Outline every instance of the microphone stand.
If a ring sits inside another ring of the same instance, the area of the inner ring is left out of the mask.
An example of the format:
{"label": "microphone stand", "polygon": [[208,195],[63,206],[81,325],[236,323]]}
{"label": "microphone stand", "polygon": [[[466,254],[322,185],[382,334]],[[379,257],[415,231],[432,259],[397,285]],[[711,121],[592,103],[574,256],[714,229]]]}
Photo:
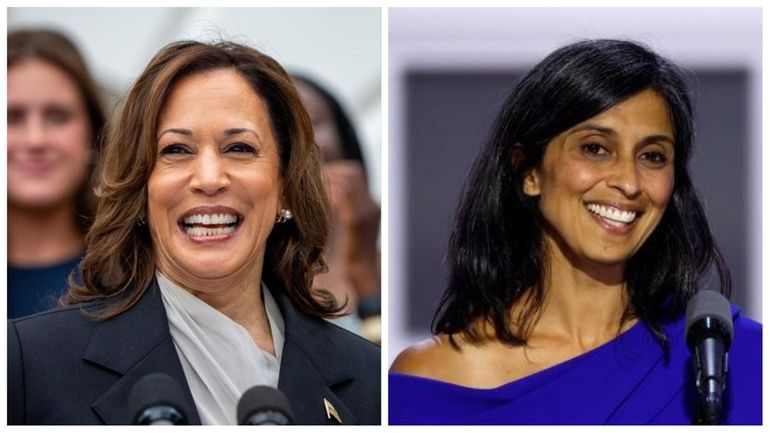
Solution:
{"label": "microphone stand", "polygon": [[[693,348],[693,364],[698,394],[696,410],[693,424],[700,425],[721,425],[723,414],[723,395],[726,388],[727,354],[726,347],[721,338],[706,338]],[[718,353],[723,356],[706,356],[707,353],[713,354]]]}

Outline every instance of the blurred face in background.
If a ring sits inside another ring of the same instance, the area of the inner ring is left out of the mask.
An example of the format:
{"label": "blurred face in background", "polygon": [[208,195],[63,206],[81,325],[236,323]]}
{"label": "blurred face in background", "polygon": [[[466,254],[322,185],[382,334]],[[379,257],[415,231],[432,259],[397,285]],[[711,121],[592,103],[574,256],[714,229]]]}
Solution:
{"label": "blurred face in background", "polygon": [[75,82],[61,69],[42,60],[30,59],[12,66],[8,71],[8,206],[45,209],[63,205],[73,201],[86,178],[92,155],[92,145],[91,128],[84,100]]}
{"label": "blurred face in background", "polygon": [[342,159],[343,153],[340,136],[337,127],[332,110],[321,94],[311,87],[301,82],[296,82],[296,86],[299,92],[312,124],[315,140],[321,151],[326,162]]}

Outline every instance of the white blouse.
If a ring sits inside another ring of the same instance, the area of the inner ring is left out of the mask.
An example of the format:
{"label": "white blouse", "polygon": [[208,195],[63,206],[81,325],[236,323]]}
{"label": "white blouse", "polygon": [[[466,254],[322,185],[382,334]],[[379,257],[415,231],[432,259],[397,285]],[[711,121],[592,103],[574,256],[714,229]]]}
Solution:
{"label": "white blouse", "polygon": [[244,392],[253,386],[262,385],[277,387],[281,356],[285,339],[283,318],[273,297],[263,284],[261,290],[270,327],[276,356],[264,351],[257,346],[245,328],[170,280],[160,273],[156,272],[158,282],[169,323],[170,333],[203,425],[220,424],[237,425],[237,403]]}

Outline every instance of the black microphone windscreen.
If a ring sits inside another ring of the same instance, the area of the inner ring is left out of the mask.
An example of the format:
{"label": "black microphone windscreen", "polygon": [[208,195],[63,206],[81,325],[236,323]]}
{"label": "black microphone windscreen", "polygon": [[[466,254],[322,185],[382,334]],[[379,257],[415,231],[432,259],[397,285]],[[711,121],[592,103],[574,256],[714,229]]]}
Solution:
{"label": "black microphone windscreen", "polygon": [[171,407],[177,410],[184,420],[188,419],[183,411],[183,395],[182,388],[174,378],[162,373],[152,373],[141,378],[133,387],[129,400],[129,408],[132,422],[136,423],[137,421],[148,408],[160,406],[166,406]]}
{"label": "black microphone windscreen", "polygon": [[259,385],[249,389],[243,394],[238,403],[237,410],[237,416],[239,425],[250,424],[246,421],[252,416],[259,412],[272,411],[283,413],[291,422],[292,416],[288,400],[282,391],[269,386]]}
{"label": "black microphone windscreen", "polygon": [[727,334],[724,336],[728,339],[725,343],[728,347],[732,341],[734,336],[734,332],[732,320],[732,315],[729,302],[721,293],[711,290],[701,290],[692,297],[687,306],[685,335],[688,337],[694,324],[708,317],[712,320],[718,321]]}

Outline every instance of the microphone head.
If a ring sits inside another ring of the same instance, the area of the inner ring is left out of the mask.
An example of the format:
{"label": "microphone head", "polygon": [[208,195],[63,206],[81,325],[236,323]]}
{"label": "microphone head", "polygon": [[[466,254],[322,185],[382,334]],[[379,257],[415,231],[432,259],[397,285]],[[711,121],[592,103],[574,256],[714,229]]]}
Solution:
{"label": "microphone head", "polygon": [[271,424],[293,424],[293,419],[288,400],[282,391],[269,386],[259,385],[249,389],[243,394],[238,403],[237,408],[238,425]]}
{"label": "microphone head", "polygon": [[729,302],[721,293],[711,290],[701,290],[694,295],[688,303],[686,311],[686,320],[685,335],[688,346],[692,351],[697,336],[705,334],[708,337],[720,337],[724,340],[725,350],[729,348],[733,340],[734,334],[732,315]]}
{"label": "microphone head", "polygon": [[142,377],[134,386],[129,397],[129,413],[134,424],[186,424],[187,417],[183,410],[183,391],[177,381],[168,375],[161,373],[153,373]]}

